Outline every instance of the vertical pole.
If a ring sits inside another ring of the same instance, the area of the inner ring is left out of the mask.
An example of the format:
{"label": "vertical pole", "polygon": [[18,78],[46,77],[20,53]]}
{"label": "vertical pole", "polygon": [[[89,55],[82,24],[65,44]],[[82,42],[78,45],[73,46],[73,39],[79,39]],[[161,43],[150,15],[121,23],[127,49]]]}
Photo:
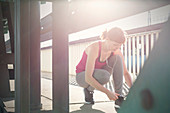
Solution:
{"label": "vertical pole", "polygon": [[136,62],[136,56],[135,58],[136,54],[136,53],[135,49],[136,51],[135,43],[135,38],[137,37],[133,36],[132,38],[133,42],[132,49],[133,47],[133,74],[136,75],[136,64],[135,60]]}
{"label": "vertical pole", "polygon": [[40,10],[39,1],[37,0],[31,0],[30,9],[30,34],[30,53],[30,101],[31,113],[36,113],[40,112],[41,107],[40,90]]}
{"label": "vertical pole", "polygon": [[1,56],[4,56],[6,54],[6,50],[4,36],[3,29],[3,25],[2,18],[3,20],[2,13],[2,3],[0,3],[0,57],[1,55],[0,64],[0,97],[9,97],[10,95],[10,89],[9,80],[9,76],[8,72],[7,63],[3,60],[6,58]]}
{"label": "vertical pole", "polygon": [[146,60],[148,58],[149,54],[149,34],[147,32],[146,37]]}
{"label": "vertical pole", "polygon": [[144,40],[145,36],[143,35],[141,35],[141,68],[143,68],[145,58],[144,60],[144,47],[145,49],[144,44]]}
{"label": "vertical pole", "polygon": [[129,72],[132,73],[131,70],[131,57],[132,59],[131,54],[131,43],[132,37],[129,36],[128,39],[128,57],[129,55],[128,59],[129,67],[128,65],[129,69]]}
{"label": "vertical pole", "polygon": [[124,56],[126,68],[127,66],[127,43],[128,41],[127,38],[124,44],[125,48],[125,55]]}
{"label": "vertical pole", "polygon": [[154,33],[151,33],[151,40],[150,38],[151,42],[151,47],[150,51],[151,51],[154,45]]}
{"label": "vertical pole", "polygon": [[52,63],[53,87],[53,109],[55,113],[68,113],[69,111],[69,94],[68,75],[68,20],[67,22],[68,16],[67,18],[68,14],[68,1],[66,0],[56,0],[58,1],[54,1],[52,5],[53,9],[53,13],[52,17],[53,21],[53,31],[52,52]]}
{"label": "vertical pole", "polygon": [[137,39],[136,44],[137,42],[137,76],[139,74],[140,68],[140,58],[139,45],[139,36],[137,36],[136,39]]}
{"label": "vertical pole", "polygon": [[16,90],[15,97],[15,112],[18,113],[30,113],[30,1],[28,0],[16,0],[15,3],[15,43],[15,62],[16,66],[15,71],[15,76],[16,74],[15,81]]}

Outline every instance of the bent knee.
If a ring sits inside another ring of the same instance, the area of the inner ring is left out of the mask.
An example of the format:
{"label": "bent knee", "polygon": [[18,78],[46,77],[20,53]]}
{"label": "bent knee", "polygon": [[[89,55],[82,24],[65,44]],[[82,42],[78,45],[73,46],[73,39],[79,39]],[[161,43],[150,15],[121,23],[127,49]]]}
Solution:
{"label": "bent knee", "polygon": [[99,78],[101,79],[99,81],[101,85],[102,83],[102,85],[107,83],[108,81],[109,83],[110,77],[110,73],[106,73],[108,74],[105,74]]}
{"label": "bent knee", "polygon": [[104,76],[103,79],[103,83],[101,84],[107,84],[105,83],[109,82],[110,78],[110,76],[106,75],[108,76]]}
{"label": "bent knee", "polygon": [[110,73],[108,71],[101,69],[103,70],[96,69],[93,76],[94,76],[94,77],[100,84],[104,84],[108,82],[110,78]]}

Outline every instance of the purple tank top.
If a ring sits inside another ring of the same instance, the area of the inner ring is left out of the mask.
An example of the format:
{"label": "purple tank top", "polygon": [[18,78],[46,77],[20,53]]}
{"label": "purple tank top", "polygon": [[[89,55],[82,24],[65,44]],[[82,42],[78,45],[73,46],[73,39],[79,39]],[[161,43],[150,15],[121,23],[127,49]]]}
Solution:
{"label": "purple tank top", "polygon": [[[79,72],[85,71],[86,62],[87,58],[87,55],[84,50],[83,55],[80,61],[76,67],[76,73],[81,73]],[[106,61],[104,62],[100,62],[100,58],[101,48],[101,41],[99,41],[99,53],[97,59],[96,57],[95,65],[95,69],[101,69],[105,64],[106,66]]]}

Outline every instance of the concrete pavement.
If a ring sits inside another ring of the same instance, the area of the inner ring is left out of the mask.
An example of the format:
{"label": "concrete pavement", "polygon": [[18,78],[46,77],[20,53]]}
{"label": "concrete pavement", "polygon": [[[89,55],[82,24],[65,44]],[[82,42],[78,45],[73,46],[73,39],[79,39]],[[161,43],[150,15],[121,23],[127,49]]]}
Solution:
{"label": "concrete pavement", "polygon": [[[115,109],[114,108],[114,102],[109,100],[105,94],[99,91],[95,90],[94,93],[94,97],[95,103],[96,104],[92,105],[85,104],[83,90],[84,89],[80,87],[75,85],[69,85],[69,112],[72,113],[116,113]],[[41,113],[53,113],[52,110],[52,84],[51,75],[50,73],[46,73],[46,74],[42,76],[41,81],[41,100],[42,106]],[[6,99],[5,103],[7,111],[10,112],[14,112],[15,106],[14,98],[10,98],[12,99]],[[15,89],[14,84],[14,80],[10,80],[11,90],[13,90]]]}
{"label": "concrete pavement", "polygon": [[[84,89],[78,86],[73,85],[69,85],[69,107],[70,113],[116,113],[114,107],[114,102],[110,101],[105,94],[99,91],[95,90],[94,92],[94,96],[95,104],[93,105],[89,105],[85,104],[83,90]],[[41,110],[52,110],[52,81],[50,79],[42,78],[41,83],[42,91],[41,89],[43,109]],[[47,103],[45,104],[43,104],[43,103]],[[44,99],[44,102],[43,101]]]}

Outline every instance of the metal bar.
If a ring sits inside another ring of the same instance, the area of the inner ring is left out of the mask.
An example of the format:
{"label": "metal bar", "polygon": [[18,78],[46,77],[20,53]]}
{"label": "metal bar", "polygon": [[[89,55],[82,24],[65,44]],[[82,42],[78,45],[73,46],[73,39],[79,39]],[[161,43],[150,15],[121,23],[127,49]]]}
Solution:
{"label": "metal bar", "polygon": [[125,48],[125,57],[124,55],[125,59],[124,57],[125,61],[126,68],[127,66],[127,38],[124,44]]}
{"label": "metal bar", "polygon": [[144,37],[145,39],[144,35],[141,35],[141,69],[143,67],[144,63]]}
{"label": "metal bar", "polygon": [[140,57],[139,53],[140,55],[139,50],[139,36],[137,36],[136,40],[137,38],[137,76],[139,74],[140,68],[140,62],[139,55]]}
{"label": "metal bar", "polygon": [[149,34],[146,34],[146,60],[148,58],[149,54]]}
{"label": "metal bar", "polygon": [[37,0],[34,0],[30,1],[30,24],[31,28],[30,33],[30,103],[31,113],[35,113],[40,112],[41,107],[42,109],[41,100],[41,96],[40,98],[41,92],[41,88],[40,83],[41,85],[40,78],[40,10],[39,1]]}
{"label": "metal bar", "polygon": [[30,113],[30,18],[30,1],[28,0],[16,0],[15,3],[15,43],[15,62],[16,66],[15,71],[15,76],[16,74],[15,81],[16,90],[15,97],[15,112],[18,113]]}
{"label": "metal bar", "polygon": [[151,51],[154,45],[154,33],[151,33]]}
{"label": "metal bar", "polygon": [[[145,27],[132,29],[133,30],[127,30],[125,31],[129,34],[127,35],[132,35],[140,33],[147,33],[153,31],[151,32],[156,32],[160,31],[161,27],[163,23],[161,24],[162,23],[154,25],[153,25]],[[41,42],[42,42],[52,39],[52,34],[51,29],[53,28],[48,29],[50,28],[49,27],[45,28],[45,29],[41,31]],[[86,39],[78,39],[80,40],[71,41],[70,40],[69,45],[71,45],[79,43],[94,41],[99,40],[99,37],[97,36],[93,37],[90,37]],[[43,21],[51,16],[51,15],[48,16],[42,19],[42,24],[43,22]],[[51,24],[51,21],[48,21],[48,24]],[[51,20],[53,19],[48,19]]]}
{"label": "metal bar", "polygon": [[15,45],[14,49],[15,53],[14,52],[15,56],[14,59],[15,57],[15,112],[17,113],[21,113],[20,106],[21,108],[20,95],[21,97],[20,91],[21,93],[20,86],[20,80],[21,82],[20,77],[20,0],[16,0],[16,2],[14,2],[14,47]]}
{"label": "metal bar", "polygon": [[53,84],[52,82],[53,86],[53,109],[55,113],[68,113],[69,111],[69,95],[68,74],[68,1],[66,0],[57,0],[59,1],[55,1],[52,3],[53,11],[53,16],[52,14],[53,20],[53,31],[52,52],[52,74],[53,80],[52,78]]}
{"label": "metal bar", "polygon": [[135,58],[136,54],[136,53],[135,49],[136,51],[135,43],[135,36],[133,36],[132,40],[133,38],[133,46],[132,44],[133,50],[132,49],[133,53],[132,51],[133,55],[133,74],[136,75],[136,61],[135,63],[136,60],[136,56]]}
{"label": "metal bar", "polygon": [[131,37],[128,37],[128,55],[129,67],[129,71],[131,74]]}
{"label": "metal bar", "polygon": [[158,40],[159,36],[159,32],[156,32],[156,42]]}

